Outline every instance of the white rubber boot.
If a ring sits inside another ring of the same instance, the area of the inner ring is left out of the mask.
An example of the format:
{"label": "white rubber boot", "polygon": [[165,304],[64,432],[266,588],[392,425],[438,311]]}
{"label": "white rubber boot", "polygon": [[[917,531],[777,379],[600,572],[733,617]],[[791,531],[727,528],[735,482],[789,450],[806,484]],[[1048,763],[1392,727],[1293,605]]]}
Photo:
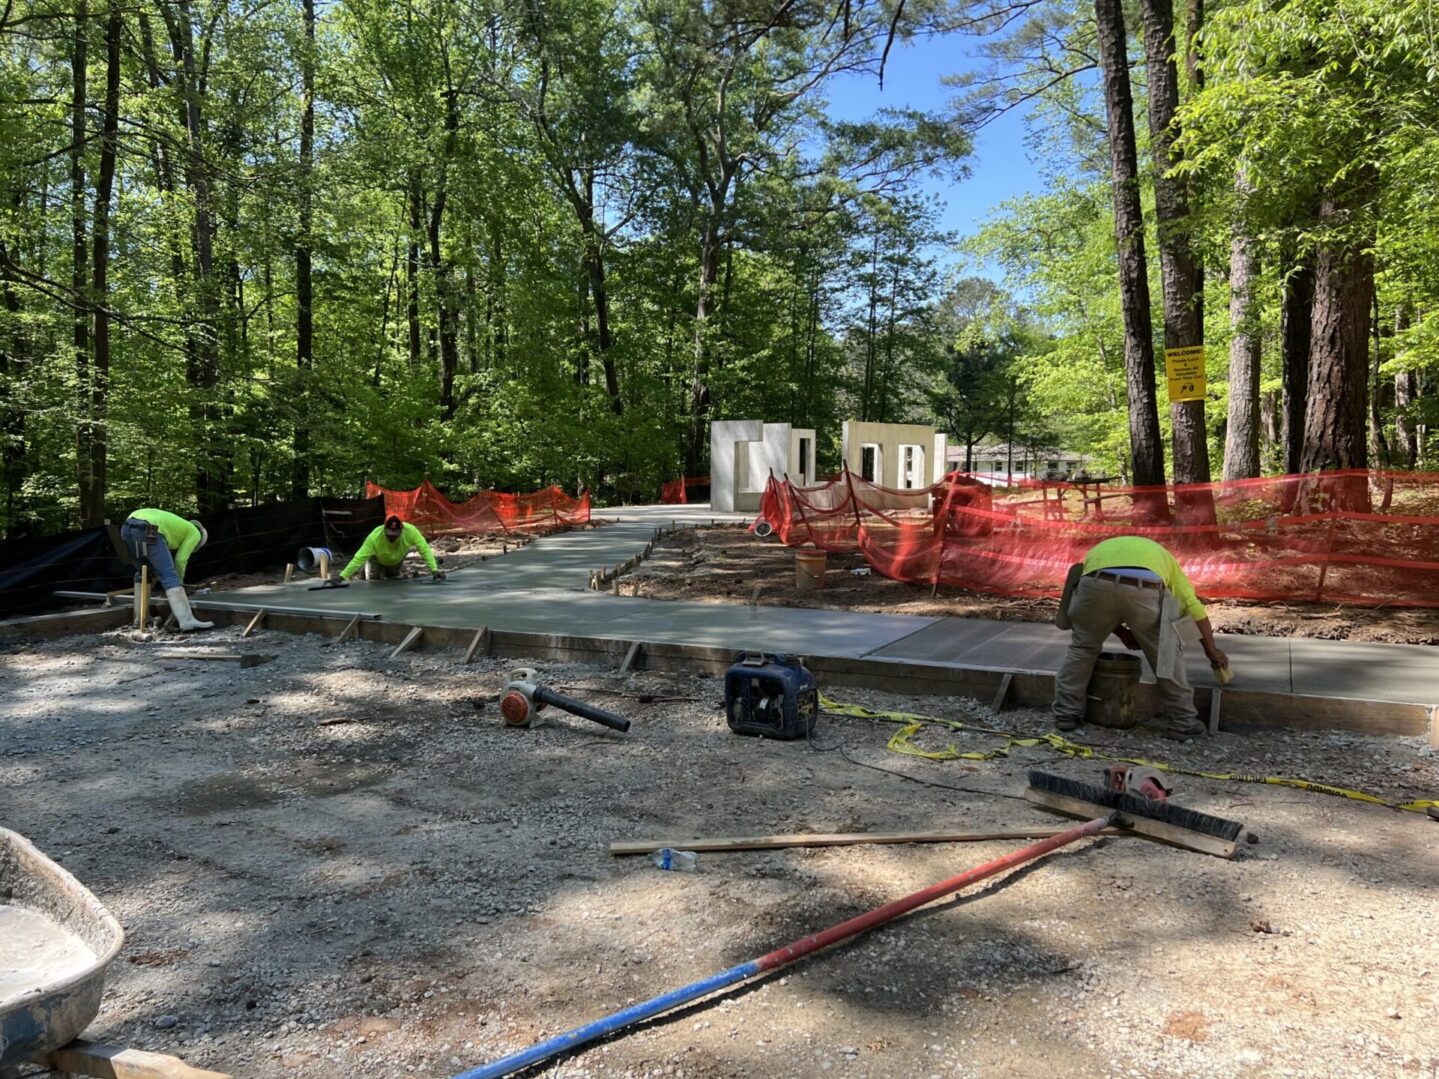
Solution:
{"label": "white rubber boot", "polygon": [[213,628],[215,623],[197,620],[191,610],[187,595],[183,587],[168,588],[165,593],[172,613],[175,617],[181,631],[203,630]]}

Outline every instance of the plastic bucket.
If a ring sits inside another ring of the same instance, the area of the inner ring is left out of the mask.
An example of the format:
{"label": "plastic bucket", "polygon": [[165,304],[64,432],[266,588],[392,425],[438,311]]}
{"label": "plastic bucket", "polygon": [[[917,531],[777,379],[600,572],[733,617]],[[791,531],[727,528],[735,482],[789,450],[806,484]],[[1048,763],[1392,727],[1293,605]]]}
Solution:
{"label": "plastic bucket", "polygon": [[303,572],[313,572],[320,566],[322,558],[327,565],[332,556],[330,549],[309,547],[300,549],[296,562],[297,567]]}
{"label": "plastic bucket", "polygon": [[817,590],[823,588],[827,562],[827,552],[820,550],[797,550],[795,556],[796,589],[801,590]]}
{"label": "plastic bucket", "polygon": [[1087,688],[1085,718],[1087,724],[1116,729],[1130,729],[1136,724],[1135,702],[1142,669],[1139,657],[1131,653],[1109,652],[1100,653]]}

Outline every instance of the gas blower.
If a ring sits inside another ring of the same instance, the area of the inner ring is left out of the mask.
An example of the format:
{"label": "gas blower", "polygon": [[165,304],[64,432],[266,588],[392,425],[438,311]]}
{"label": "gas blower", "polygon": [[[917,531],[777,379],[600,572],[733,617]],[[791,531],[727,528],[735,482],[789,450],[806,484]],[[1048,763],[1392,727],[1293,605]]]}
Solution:
{"label": "gas blower", "polygon": [[630,726],[629,720],[606,710],[592,706],[536,683],[538,673],[534,668],[522,667],[510,671],[506,678],[500,703],[500,711],[507,724],[518,727],[531,727],[538,721],[540,710],[549,705],[621,732],[627,732]]}

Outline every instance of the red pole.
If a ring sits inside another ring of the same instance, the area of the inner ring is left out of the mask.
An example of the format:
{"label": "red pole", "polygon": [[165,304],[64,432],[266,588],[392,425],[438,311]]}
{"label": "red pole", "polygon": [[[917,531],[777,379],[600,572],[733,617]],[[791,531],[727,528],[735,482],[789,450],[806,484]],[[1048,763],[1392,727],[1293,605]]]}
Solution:
{"label": "red pole", "polygon": [[1095,835],[1111,824],[1112,815],[1079,824],[1052,837],[1037,842],[825,930],[800,939],[760,957],[756,962],[760,970],[771,970],[900,916],[925,904],[1083,838]]}

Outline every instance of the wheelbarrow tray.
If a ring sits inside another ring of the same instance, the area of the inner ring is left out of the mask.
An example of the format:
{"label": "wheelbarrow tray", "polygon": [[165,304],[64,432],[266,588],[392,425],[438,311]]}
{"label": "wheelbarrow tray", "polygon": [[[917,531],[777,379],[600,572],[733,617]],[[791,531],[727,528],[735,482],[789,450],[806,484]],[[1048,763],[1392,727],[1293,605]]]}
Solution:
{"label": "wheelbarrow tray", "polygon": [[106,969],[123,945],[124,933],[118,922],[76,878],[15,832],[0,828],[0,1069],[11,1068],[73,1041],[92,1022],[100,1007]]}

